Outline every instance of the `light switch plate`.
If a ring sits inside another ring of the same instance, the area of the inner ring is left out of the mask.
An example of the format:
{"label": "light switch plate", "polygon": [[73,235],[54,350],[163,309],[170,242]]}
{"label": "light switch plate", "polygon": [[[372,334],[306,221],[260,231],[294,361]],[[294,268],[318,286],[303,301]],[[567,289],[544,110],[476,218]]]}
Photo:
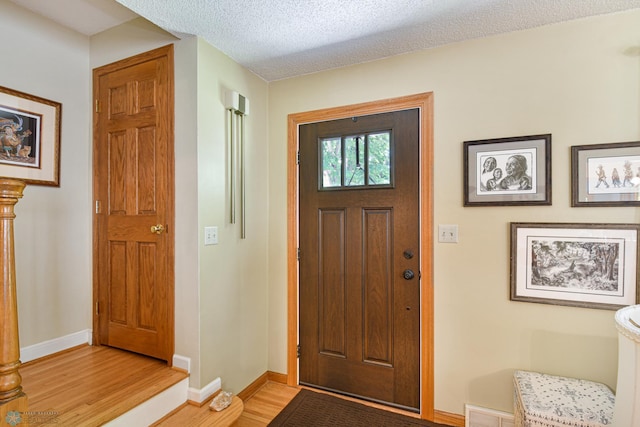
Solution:
{"label": "light switch plate", "polygon": [[438,230],[438,238],[439,242],[446,243],[458,243],[458,224],[440,224]]}
{"label": "light switch plate", "polygon": [[218,227],[214,226],[207,226],[209,227],[204,227],[204,244],[207,245],[214,245],[218,244]]}

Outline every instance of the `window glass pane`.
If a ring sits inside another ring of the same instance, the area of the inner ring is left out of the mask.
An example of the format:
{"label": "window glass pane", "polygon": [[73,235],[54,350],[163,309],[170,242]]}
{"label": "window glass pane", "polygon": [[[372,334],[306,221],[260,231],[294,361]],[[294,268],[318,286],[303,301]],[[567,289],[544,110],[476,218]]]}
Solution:
{"label": "window glass pane", "polygon": [[322,139],[320,145],[322,168],[322,188],[335,187],[340,187],[342,184],[342,155],[341,138],[337,137],[338,138],[332,138]]}
{"label": "window glass pane", "polygon": [[353,136],[345,138],[345,186],[361,186],[365,184],[365,167],[364,163],[365,155],[365,136]]}
{"label": "window glass pane", "polygon": [[368,137],[368,181],[369,185],[387,185],[391,183],[390,139],[390,132],[384,132],[382,133],[370,134]]}

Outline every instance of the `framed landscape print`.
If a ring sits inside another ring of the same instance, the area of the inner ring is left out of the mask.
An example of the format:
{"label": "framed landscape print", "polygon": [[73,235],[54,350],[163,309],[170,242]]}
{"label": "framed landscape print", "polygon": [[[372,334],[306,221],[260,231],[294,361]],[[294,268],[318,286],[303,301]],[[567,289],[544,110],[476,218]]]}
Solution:
{"label": "framed landscape print", "polygon": [[6,88],[0,86],[0,176],[24,180],[29,184],[59,186],[60,124],[61,104],[56,102]]}
{"label": "framed landscape print", "polygon": [[511,300],[614,310],[638,303],[638,240],[640,229],[640,224],[574,224],[552,223],[511,223]]}
{"label": "framed landscape print", "polygon": [[640,142],[626,142],[575,146],[571,147],[572,177],[572,206],[576,207],[597,206],[640,206]]}
{"label": "framed landscape print", "polygon": [[464,142],[464,206],[551,205],[551,134],[536,135]]}

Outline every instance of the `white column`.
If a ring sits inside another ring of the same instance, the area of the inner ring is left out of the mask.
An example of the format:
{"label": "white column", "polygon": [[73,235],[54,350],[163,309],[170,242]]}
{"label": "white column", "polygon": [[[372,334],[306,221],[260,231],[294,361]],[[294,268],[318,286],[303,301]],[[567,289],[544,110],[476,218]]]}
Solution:
{"label": "white column", "polygon": [[615,317],[618,334],[619,347],[618,362],[618,369],[616,397],[613,426],[618,427],[631,427],[640,426],[640,308],[640,304],[623,308],[617,311]]}

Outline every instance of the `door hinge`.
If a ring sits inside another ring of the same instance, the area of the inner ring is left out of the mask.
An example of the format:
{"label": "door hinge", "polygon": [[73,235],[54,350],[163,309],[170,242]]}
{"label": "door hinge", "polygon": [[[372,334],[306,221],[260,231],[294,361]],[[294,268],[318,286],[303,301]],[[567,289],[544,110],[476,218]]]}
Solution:
{"label": "door hinge", "polygon": [[95,213],[98,214],[100,213],[100,201],[96,200],[95,203]]}
{"label": "door hinge", "polygon": [[300,163],[300,153],[301,152],[297,151],[296,160],[296,164],[299,165]]}
{"label": "door hinge", "polygon": [[99,302],[96,301],[95,306],[95,314],[98,315],[99,315]]}
{"label": "door hinge", "polygon": [[298,343],[297,348],[297,358],[300,358],[301,354],[301,347]]}
{"label": "door hinge", "polygon": [[100,108],[98,107],[100,107],[99,100],[96,99],[95,102],[95,112],[98,113],[100,112]]}
{"label": "door hinge", "polygon": [[297,260],[299,261],[301,257],[301,252],[300,248],[297,248]]}

